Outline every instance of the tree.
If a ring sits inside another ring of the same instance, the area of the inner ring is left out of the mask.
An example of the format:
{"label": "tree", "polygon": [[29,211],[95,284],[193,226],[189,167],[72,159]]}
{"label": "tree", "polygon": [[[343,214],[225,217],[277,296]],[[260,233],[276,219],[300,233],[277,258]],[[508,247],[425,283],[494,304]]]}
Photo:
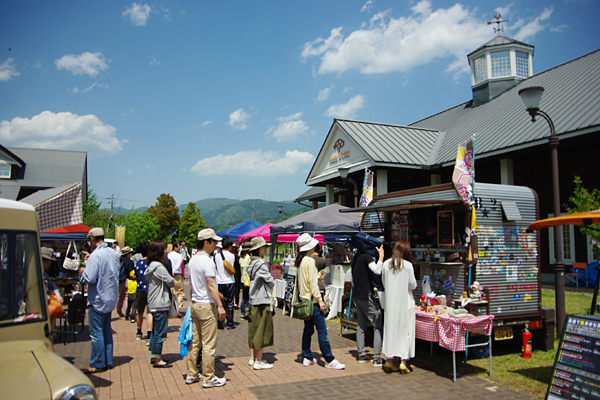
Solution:
{"label": "tree", "polygon": [[194,244],[196,240],[196,235],[199,230],[203,229],[206,225],[198,207],[192,202],[189,202],[182,214],[177,237],[179,241],[185,240],[187,244]]}
{"label": "tree", "polygon": [[[570,203],[572,203],[573,207],[566,206],[567,211],[570,213],[575,213],[591,211],[600,209],[600,191],[595,187],[591,192],[584,187],[580,177],[575,175],[573,183],[575,184],[574,194],[569,199]],[[600,225],[596,224],[581,226],[580,231],[584,234],[596,239],[596,241],[600,240]],[[596,259],[600,259],[600,248],[595,242],[594,247],[594,254]]]}
{"label": "tree", "polygon": [[114,223],[110,211],[105,209],[100,209],[101,203],[97,198],[97,196],[90,187],[88,184],[87,191],[87,203],[82,204],[83,218],[83,224],[92,228],[95,227],[100,227],[104,229],[106,235],[110,235],[110,233],[114,227]]}
{"label": "tree", "polygon": [[156,217],[147,212],[138,213],[135,209],[129,213],[124,215],[123,221],[119,220],[119,225],[125,225],[125,245],[135,248],[139,242],[146,241],[151,241],[160,237],[161,233],[159,222]]}
{"label": "tree", "polygon": [[157,218],[160,230],[161,239],[170,239],[171,235],[176,231],[179,225],[179,210],[173,197],[168,194],[161,194],[157,199],[157,203],[149,208],[147,212]]}

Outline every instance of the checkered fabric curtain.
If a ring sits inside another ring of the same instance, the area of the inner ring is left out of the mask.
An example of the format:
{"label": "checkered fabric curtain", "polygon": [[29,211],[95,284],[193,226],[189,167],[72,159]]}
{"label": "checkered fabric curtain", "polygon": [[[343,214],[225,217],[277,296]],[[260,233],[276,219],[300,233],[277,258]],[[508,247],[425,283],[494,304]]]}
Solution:
{"label": "checkered fabric curtain", "polygon": [[53,229],[69,225],[79,224],[83,222],[81,193],[82,189],[82,185],[80,182],[63,192],[35,206],[38,215],[40,226],[40,232],[44,232]]}

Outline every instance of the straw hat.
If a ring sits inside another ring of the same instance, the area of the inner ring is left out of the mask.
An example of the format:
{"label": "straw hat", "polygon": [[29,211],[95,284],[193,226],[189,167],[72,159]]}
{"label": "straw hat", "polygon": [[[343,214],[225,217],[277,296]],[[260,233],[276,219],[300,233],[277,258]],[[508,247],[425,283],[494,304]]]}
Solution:
{"label": "straw hat", "polygon": [[45,247],[41,247],[41,250],[40,248],[42,258],[54,261],[56,261],[56,259],[54,256],[54,251],[50,248]]}
{"label": "straw hat", "polygon": [[319,244],[318,240],[314,239],[311,235],[307,233],[303,233],[297,238],[296,243],[297,244],[299,248],[299,252],[304,252],[310,250],[314,248]]}
{"label": "straw hat", "polygon": [[261,236],[257,236],[259,237],[252,238],[251,242],[251,247],[249,251],[253,251],[261,247],[266,246],[270,246],[271,244],[266,242],[264,238]]}

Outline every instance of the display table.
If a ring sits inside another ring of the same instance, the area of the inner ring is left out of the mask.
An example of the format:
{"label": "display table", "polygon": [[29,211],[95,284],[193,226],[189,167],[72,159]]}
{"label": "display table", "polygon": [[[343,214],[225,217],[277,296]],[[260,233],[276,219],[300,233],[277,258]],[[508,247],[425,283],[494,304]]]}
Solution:
{"label": "display table", "polygon": [[[454,382],[456,382],[456,352],[465,351],[469,347],[489,346],[490,353],[489,375],[492,376],[492,345],[493,315],[489,315],[466,318],[456,318],[443,314],[438,315],[430,314],[417,310],[416,313],[416,338],[430,342],[436,342],[442,347],[452,351],[453,357],[453,372]],[[469,345],[466,344],[466,331],[482,334],[488,337],[488,342]]]}
{"label": "display table", "polygon": [[327,320],[339,317],[338,316],[338,313],[342,311],[342,306],[343,288],[341,287],[331,286],[329,294],[331,304],[329,310],[329,312],[326,318]]}

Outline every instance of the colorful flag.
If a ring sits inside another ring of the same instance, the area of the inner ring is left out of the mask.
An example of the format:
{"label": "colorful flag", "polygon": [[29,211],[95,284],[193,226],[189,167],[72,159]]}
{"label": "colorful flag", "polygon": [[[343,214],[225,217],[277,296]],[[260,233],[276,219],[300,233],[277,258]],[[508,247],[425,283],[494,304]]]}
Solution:
{"label": "colorful flag", "polygon": [[124,247],[125,229],[126,227],[122,225],[116,225],[115,239],[120,247]]}
{"label": "colorful flag", "polygon": [[362,195],[360,201],[360,205],[358,206],[364,207],[369,205],[373,198],[374,184],[373,186],[374,177],[374,173],[366,168],[365,169],[365,174]]}
{"label": "colorful flag", "polygon": [[452,176],[452,180],[460,198],[464,203],[465,206],[470,207],[474,203],[473,198],[474,168],[474,139],[470,139],[467,143],[458,147],[455,168]]}

